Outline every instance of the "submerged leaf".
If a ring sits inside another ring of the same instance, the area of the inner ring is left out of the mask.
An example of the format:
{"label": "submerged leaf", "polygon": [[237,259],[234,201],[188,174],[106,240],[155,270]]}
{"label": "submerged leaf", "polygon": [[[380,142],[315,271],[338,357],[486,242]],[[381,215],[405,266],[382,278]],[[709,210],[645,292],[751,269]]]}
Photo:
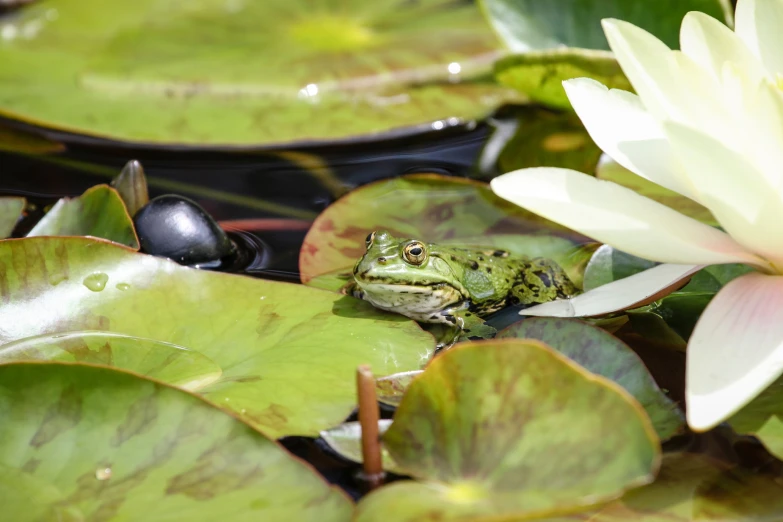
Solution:
{"label": "submerged leaf", "polygon": [[399,482],[373,492],[359,503],[358,521],[514,519],[554,516],[621,495],[625,490],[650,482],[658,468],[659,445],[646,414],[624,390],[601,377],[594,376],[537,341],[506,340],[464,343],[437,357],[411,385],[383,439],[397,465],[423,482]]}
{"label": "submerged leaf", "polygon": [[106,185],[99,185],[91,188],[77,198],[63,198],[57,202],[29,233],[27,237],[44,236],[89,236],[106,239],[135,249],[139,248],[138,239],[131,219],[120,195],[112,188]]}
{"label": "submerged leaf", "polygon": [[141,520],[159,522],[166,520],[213,521],[227,516],[236,521],[273,520],[344,521],[351,515],[351,502],[335,488],[331,488],[306,465],[289,456],[282,448],[241,422],[199,398],[164,385],[115,370],[80,365],[15,363],[0,366],[0,409],[3,413],[3,426],[0,441],[0,499],[4,519],[22,522],[38,520]]}
{"label": "submerged leaf", "polygon": [[[361,443],[362,431],[360,422],[346,422],[336,427],[321,432],[320,436],[330,447],[333,450],[343,457],[354,462],[361,463],[363,459]],[[384,471],[401,472],[389,454],[385,447],[381,446],[381,452]],[[382,419],[378,423],[379,434],[383,435],[391,424],[391,420]]]}
{"label": "submerged leaf", "polygon": [[25,198],[19,197],[0,197],[0,239],[5,239],[11,235],[25,207],[26,203]]}
{"label": "submerged leaf", "polygon": [[403,372],[378,378],[376,380],[376,390],[378,401],[385,404],[393,406],[398,406],[404,394],[412,380],[423,372],[422,370],[414,370],[416,371]]}
{"label": "submerged leaf", "polygon": [[660,438],[666,440],[681,431],[684,424],[684,416],[675,403],[668,398],[660,389],[637,354],[624,343],[604,330],[574,319],[530,318],[519,322],[500,332],[497,338],[535,339],[541,341],[591,372],[611,380],[621,386],[639,402],[648,414]]}
{"label": "submerged leaf", "polygon": [[354,371],[359,364],[370,364],[380,375],[418,369],[434,348],[432,339],[413,322],[398,315],[381,312],[363,301],[298,285],[261,280],[182,267],[171,261],[136,253],[108,242],[85,238],[32,238],[0,242],[0,267],[6,267],[0,289],[0,345],[32,336],[79,330],[96,330],[146,338],[195,350],[219,365],[223,372],[220,380],[199,389],[199,393],[223,408],[239,413],[247,422],[274,438],[286,435],[313,435],[342,421],[355,406]]}

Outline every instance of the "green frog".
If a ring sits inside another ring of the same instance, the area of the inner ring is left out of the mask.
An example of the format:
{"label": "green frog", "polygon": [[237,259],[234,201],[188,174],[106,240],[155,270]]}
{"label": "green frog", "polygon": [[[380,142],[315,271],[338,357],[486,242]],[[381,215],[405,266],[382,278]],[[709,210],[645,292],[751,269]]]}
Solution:
{"label": "green frog", "polygon": [[366,252],[356,263],[353,270],[354,280],[344,287],[344,292],[367,301],[381,309],[398,313],[423,323],[439,323],[449,325],[463,338],[477,337],[482,338],[491,337],[496,331],[484,323],[482,318],[511,304],[530,305],[575,295],[579,291],[561,267],[552,260],[513,255],[504,250],[463,248],[427,243],[414,239],[399,239],[380,229],[366,237]]}

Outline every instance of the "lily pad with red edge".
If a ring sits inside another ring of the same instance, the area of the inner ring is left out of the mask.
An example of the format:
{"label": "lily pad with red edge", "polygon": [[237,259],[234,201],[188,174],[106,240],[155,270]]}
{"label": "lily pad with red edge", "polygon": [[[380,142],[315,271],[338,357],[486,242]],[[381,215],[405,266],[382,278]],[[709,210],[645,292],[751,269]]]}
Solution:
{"label": "lily pad with red edge", "polygon": [[106,239],[138,250],[139,244],[133,223],[122,199],[116,190],[106,185],[96,185],[77,198],[63,198],[56,203],[28,234],[28,237],[43,236],[89,236]]}
{"label": "lily pad with red edge", "polygon": [[[381,181],[363,186],[340,199],[319,215],[307,235],[300,253],[299,264],[302,282],[332,289],[339,288],[341,280],[335,274],[349,273],[356,261],[365,251],[365,239],[369,232],[379,229],[384,229],[401,238],[417,238],[428,242],[508,248],[515,253],[537,255],[544,251],[553,256],[559,253],[566,256],[578,245],[590,240],[516,206],[494,195],[486,183],[434,174],[415,174]],[[327,285],[313,280],[318,276],[327,276]]]}
{"label": "lily pad with red edge", "polygon": [[342,522],[350,517],[353,504],[338,489],[328,486],[311,468],[237,418],[218,409],[201,398],[163,384],[109,368],[68,364],[14,363],[0,366],[0,409],[3,413],[3,435],[0,439],[0,500],[5,521],[24,522],[38,520],[141,520],[159,522],[174,520],[207,521],[229,518],[234,521],[281,520]]}
{"label": "lily pad with red edge", "polygon": [[136,253],[113,243],[90,238],[72,237],[43,237],[0,241],[0,266],[6,267],[0,292],[0,345],[33,336],[80,330],[104,331],[170,343],[202,353],[222,369],[222,378],[198,390],[201,395],[232,412],[273,439],[288,435],[313,435],[344,420],[355,406],[355,369],[360,364],[370,364],[379,375],[419,369],[434,349],[434,340],[411,321],[399,315],[381,312],[364,301],[303,286],[186,268],[168,260]]}
{"label": "lily pad with red edge", "polygon": [[10,236],[22,213],[26,204],[25,198],[21,197],[0,197],[0,239],[4,239]]}
{"label": "lily pad with red edge", "polygon": [[742,521],[751,522],[774,521],[783,519],[783,487],[777,477],[736,466],[731,466],[713,459],[706,455],[682,453],[665,455],[659,475],[652,484],[629,492],[623,497],[580,519],[586,522],[618,522],[637,521],[641,522]]}
{"label": "lily pad with red edge", "polygon": [[60,0],[37,4],[0,23],[5,38],[0,46],[0,115],[47,128],[111,140],[149,144],[224,147],[273,147],[354,140],[406,134],[445,127],[484,117],[504,103],[522,98],[517,92],[485,78],[494,60],[502,54],[501,45],[473,3],[444,0],[327,0],[315,4],[310,0],[276,0],[248,1],[202,0],[187,2],[148,0],[125,2],[94,0]]}
{"label": "lily pad with red edge", "polygon": [[412,382],[395,415],[394,421],[383,437],[384,444],[399,467],[419,480],[393,483],[368,495],[359,502],[356,521],[513,520],[554,517],[621,496],[627,490],[653,481],[660,458],[659,442],[646,414],[632,397],[616,384],[590,373],[538,341],[501,340],[462,343],[436,357],[421,376]]}
{"label": "lily pad with red edge", "polygon": [[497,338],[504,339],[535,339],[541,341],[591,372],[606,378],[621,386],[639,402],[649,416],[658,435],[663,440],[668,439],[682,431],[684,424],[684,417],[678,406],[663,393],[637,354],[620,340],[602,329],[575,319],[567,319],[536,317],[520,321],[498,333]]}
{"label": "lily pad with red edge", "polygon": [[52,334],[26,338],[0,346],[0,364],[25,361],[74,362],[115,367],[191,391],[195,391],[208,385],[220,378],[222,371],[218,365],[201,353],[168,343],[147,339],[99,331],[72,332]]}

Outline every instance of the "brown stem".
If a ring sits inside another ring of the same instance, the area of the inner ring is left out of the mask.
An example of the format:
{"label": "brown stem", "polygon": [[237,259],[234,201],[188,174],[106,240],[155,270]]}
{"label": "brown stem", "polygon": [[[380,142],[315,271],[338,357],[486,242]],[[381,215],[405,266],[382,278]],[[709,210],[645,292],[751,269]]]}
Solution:
{"label": "brown stem", "polygon": [[379,429],[378,431],[379,411],[376,395],[375,380],[369,366],[363,365],[358,367],[357,371],[358,415],[361,427],[363,464],[364,474],[372,490],[378,487],[383,483],[383,473]]}

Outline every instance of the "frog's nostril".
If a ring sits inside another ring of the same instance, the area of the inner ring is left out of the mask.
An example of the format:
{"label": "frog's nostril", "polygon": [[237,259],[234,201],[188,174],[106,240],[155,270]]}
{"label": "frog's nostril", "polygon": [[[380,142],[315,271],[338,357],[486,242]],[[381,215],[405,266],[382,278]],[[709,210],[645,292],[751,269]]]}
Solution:
{"label": "frog's nostril", "polygon": [[381,264],[386,264],[387,260],[385,257],[379,257],[377,260],[378,263]]}

